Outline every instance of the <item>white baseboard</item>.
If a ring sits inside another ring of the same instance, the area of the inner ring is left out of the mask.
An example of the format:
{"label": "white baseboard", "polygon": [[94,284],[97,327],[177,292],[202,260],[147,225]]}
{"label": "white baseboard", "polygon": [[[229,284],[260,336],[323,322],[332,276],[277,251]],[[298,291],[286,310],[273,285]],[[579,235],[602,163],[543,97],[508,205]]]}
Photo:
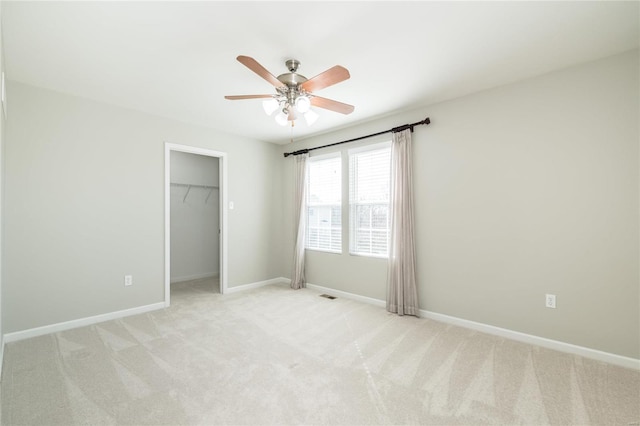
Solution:
{"label": "white baseboard", "polygon": [[178,277],[172,277],[170,280],[170,284],[178,283],[188,281],[202,279],[211,278],[215,278],[219,277],[219,272],[212,272],[214,273],[210,273],[193,275]]}
{"label": "white baseboard", "polygon": [[328,288],[308,283],[306,283],[306,287],[324,293],[334,296],[348,298],[346,299],[354,300],[373,305],[380,307],[386,308],[386,302],[379,299],[372,298],[342,291]]}
{"label": "white baseboard", "polygon": [[5,334],[3,340],[3,344],[22,340],[47,334],[59,332],[107,321],[144,313],[165,308],[165,302],[161,302],[152,304],[124,310],[64,322],[29,329]]}
{"label": "white baseboard", "polygon": [[[502,337],[521,342],[556,350],[562,352],[569,353],[631,369],[640,370],[640,359],[631,358],[550,339],[506,329],[460,318],[437,313],[421,309],[420,312],[421,317],[470,329],[485,333]],[[311,289],[324,293],[366,303],[380,307],[386,307],[385,301],[329,288],[308,283],[305,285]]]}
{"label": "white baseboard", "polygon": [[[160,302],[154,304],[93,316],[44,326],[5,334],[2,340],[2,353],[0,353],[0,363],[4,352],[4,344],[52,333],[63,331],[111,320],[144,313],[165,308],[165,302]],[[280,277],[273,279],[227,288],[226,294],[233,293],[256,288],[268,285],[283,283],[288,279]]]}
{"label": "white baseboard", "polygon": [[242,291],[244,291],[261,287],[274,284],[280,284],[290,282],[290,280],[282,277],[277,277],[279,278],[275,278],[263,281],[256,282],[237,286],[231,287],[227,287],[225,294],[230,294]]}
{"label": "white baseboard", "polygon": [[563,342],[511,330],[476,322],[446,315],[424,310],[419,310],[422,317],[459,326],[525,343],[543,347],[567,353],[569,353],[631,369],[640,370],[640,359],[636,359]]}

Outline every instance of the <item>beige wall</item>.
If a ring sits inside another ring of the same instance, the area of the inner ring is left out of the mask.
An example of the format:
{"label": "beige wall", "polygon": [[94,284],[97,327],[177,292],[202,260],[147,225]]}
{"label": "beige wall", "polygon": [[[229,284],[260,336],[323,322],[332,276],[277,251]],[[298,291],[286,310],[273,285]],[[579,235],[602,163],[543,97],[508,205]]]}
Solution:
{"label": "beige wall", "polygon": [[[415,129],[414,140],[415,194],[419,296],[422,309],[630,357],[640,358],[639,275],[639,83],[638,50],[406,113],[402,113],[283,147],[282,152],[339,141],[375,132],[430,117],[433,124]],[[384,300],[386,292],[386,263],[380,260],[307,251],[307,282]],[[289,157],[283,161],[286,223],[292,222],[293,161]],[[544,308],[544,293],[557,294],[557,310]],[[292,226],[284,227],[287,254],[292,252]],[[284,258],[283,270],[290,276],[290,258]]]}
{"label": "beige wall", "polygon": [[[9,84],[10,108],[6,128],[2,318],[5,333],[156,303],[163,301],[164,275],[164,141],[227,152],[229,161],[229,199],[236,207],[229,214],[229,287],[291,274],[293,160],[282,158],[282,152],[346,139],[431,117],[432,124],[414,132],[417,239],[419,293],[422,309],[639,359],[639,251],[638,52],[636,51],[425,108],[394,115],[295,144],[281,147],[16,83]],[[385,298],[386,265],[384,260],[308,251],[308,282],[379,299]],[[544,293],[557,294],[558,309],[544,309]],[[124,274],[134,275],[134,286],[123,287]],[[363,143],[388,139],[386,135]]]}
{"label": "beige wall", "polygon": [[[5,176],[5,216],[3,306],[2,314],[6,333],[162,302],[164,298],[164,142],[189,145],[228,153],[228,199],[235,202],[235,208],[228,213],[229,240],[228,287],[275,278],[281,275],[281,251],[274,242],[280,235],[281,219],[276,207],[280,205],[280,192],[274,190],[281,184],[279,150],[275,145],[241,138],[207,129],[13,82],[8,86],[11,105],[7,123]],[[134,286],[123,287],[124,274],[133,274]]]}

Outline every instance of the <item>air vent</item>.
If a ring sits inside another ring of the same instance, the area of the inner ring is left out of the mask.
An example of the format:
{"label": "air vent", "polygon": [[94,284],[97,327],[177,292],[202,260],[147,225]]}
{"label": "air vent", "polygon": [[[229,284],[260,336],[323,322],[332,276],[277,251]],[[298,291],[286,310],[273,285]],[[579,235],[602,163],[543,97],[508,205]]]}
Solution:
{"label": "air vent", "polygon": [[326,294],[321,294],[320,297],[322,297],[333,300],[333,299],[337,299],[335,298],[337,297]]}

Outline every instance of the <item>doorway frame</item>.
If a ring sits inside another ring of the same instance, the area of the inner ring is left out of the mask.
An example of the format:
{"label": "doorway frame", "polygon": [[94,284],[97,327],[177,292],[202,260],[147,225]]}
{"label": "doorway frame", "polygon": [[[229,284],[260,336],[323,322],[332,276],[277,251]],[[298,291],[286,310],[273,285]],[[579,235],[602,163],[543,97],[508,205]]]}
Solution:
{"label": "doorway frame", "polygon": [[228,243],[227,220],[227,153],[208,149],[165,142],[165,181],[164,185],[165,199],[164,214],[165,212],[165,233],[164,237],[165,245],[165,307],[170,307],[170,279],[171,275],[170,264],[171,254],[170,227],[171,223],[170,204],[171,163],[170,160],[172,151],[196,154],[211,157],[218,158],[219,162],[219,201],[220,237],[219,241],[220,267],[220,293],[225,294],[227,290],[227,276]]}

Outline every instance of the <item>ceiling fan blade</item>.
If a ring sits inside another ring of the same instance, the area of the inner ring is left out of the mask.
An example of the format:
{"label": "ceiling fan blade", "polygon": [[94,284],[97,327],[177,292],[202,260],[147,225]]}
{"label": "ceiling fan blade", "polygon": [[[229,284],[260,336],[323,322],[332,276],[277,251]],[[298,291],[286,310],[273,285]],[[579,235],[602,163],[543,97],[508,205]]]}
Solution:
{"label": "ceiling fan blade", "polygon": [[232,100],[256,99],[263,98],[273,98],[273,95],[232,95],[228,96],[225,96],[225,99]]}
{"label": "ceiling fan blade", "polygon": [[310,100],[311,100],[311,105],[321,108],[326,109],[347,115],[354,111],[354,106],[343,103],[333,100],[317,96],[313,96]]}
{"label": "ceiling fan blade", "polygon": [[276,87],[281,87],[285,85],[281,82],[273,75],[254,59],[250,57],[241,55],[237,57],[238,61],[247,67],[255,73],[267,81],[271,84]]}
{"label": "ceiling fan blade", "polygon": [[350,75],[348,70],[341,66],[337,65],[312,78],[301,84],[301,87],[308,92],[313,92],[325,88],[343,81],[349,79]]}

